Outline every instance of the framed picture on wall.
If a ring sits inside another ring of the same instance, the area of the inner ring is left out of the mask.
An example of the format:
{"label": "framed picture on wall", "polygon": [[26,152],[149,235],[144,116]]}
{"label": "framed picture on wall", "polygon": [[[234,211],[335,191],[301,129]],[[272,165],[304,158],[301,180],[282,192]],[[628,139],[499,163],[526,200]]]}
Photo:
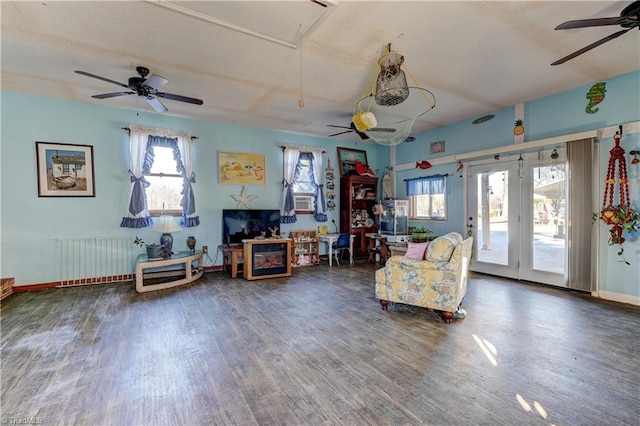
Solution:
{"label": "framed picture on wall", "polygon": [[36,142],[38,197],[95,197],[93,146],[85,145],[43,142]]}
{"label": "framed picture on wall", "polygon": [[266,179],[265,158],[264,154],[245,153],[227,152],[219,151],[219,184],[266,184]]}
{"label": "framed picture on wall", "polygon": [[439,140],[441,141],[436,141],[431,143],[430,146],[430,153],[432,154],[445,152],[445,141],[443,140]]}
{"label": "framed picture on wall", "polygon": [[367,155],[367,151],[340,147],[337,148],[338,161],[340,165],[340,175],[343,176],[358,174],[356,172],[356,161],[358,161],[364,165],[368,167]]}

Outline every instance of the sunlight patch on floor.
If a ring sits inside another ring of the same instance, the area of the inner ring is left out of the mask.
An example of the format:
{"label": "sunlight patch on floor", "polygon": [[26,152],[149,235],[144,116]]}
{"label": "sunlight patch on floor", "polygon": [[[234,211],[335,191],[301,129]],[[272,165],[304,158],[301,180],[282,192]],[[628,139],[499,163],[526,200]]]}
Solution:
{"label": "sunlight patch on floor", "polygon": [[532,410],[531,406],[527,403],[521,395],[517,393],[516,395],[516,399],[520,405],[523,409],[523,410],[527,412],[531,412]]}
{"label": "sunlight patch on floor", "polygon": [[[516,393],[516,399],[517,401],[524,411],[529,412],[533,412],[531,405],[518,393]],[[546,411],[542,405],[538,402],[534,400],[533,403],[533,407],[538,414],[545,419],[548,419],[548,415]],[[556,426],[552,423],[550,423],[550,426]]]}
{"label": "sunlight patch on floor", "polygon": [[497,366],[497,361],[495,357],[497,356],[497,350],[493,344],[482,338],[474,334],[473,337],[476,342],[490,362],[494,367]]}
{"label": "sunlight patch on floor", "polygon": [[541,404],[536,401],[534,401],[534,407],[539,414],[544,418],[547,419],[547,415],[548,416],[546,411],[542,406]]}

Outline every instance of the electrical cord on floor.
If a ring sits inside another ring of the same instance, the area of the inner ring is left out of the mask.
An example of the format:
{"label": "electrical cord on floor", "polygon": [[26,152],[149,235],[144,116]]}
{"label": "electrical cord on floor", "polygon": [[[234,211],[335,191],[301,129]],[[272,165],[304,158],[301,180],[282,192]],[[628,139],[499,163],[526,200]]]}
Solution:
{"label": "electrical cord on floor", "polygon": [[[216,250],[216,254],[215,259],[212,259],[209,254],[209,251],[208,251],[204,253],[204,263],[203,267],[211,266],[215,266],[215,262],[217,261],[218,257],[218,253]],[[212,263],[209,265],[207,261],[208,260]]]}

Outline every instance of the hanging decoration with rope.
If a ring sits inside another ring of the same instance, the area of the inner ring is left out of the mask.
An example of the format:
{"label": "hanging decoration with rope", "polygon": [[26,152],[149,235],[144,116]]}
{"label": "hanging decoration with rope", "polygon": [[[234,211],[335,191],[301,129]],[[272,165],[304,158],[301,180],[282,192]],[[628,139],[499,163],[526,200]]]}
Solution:
{"label": "hanging decoration with rope", "polygon": [[[436,102],[435,95],[430,91],[419,86],[417,82],[404,63],[404,57],[391,49],[391,44],[387,44],[372,71],[367,85],[364,90],[362,98],[355,103],[352,121],[358,132],[361,132],[379,144],[389,146],[396,145],[408,139],[415,120],[420,116],[435,108]],[[409,86],[407,82],[407,73],[413,85]]]}
{"label": "hanging decoration with rope", "polygon": [[[609,245],[618,245],[620,249],[617,255],[622,256],[624,252],[622,245],[625,241],[622,231],[632,232],[636,232],[640,231],[640,222],[638,212],[632,208],[629,193],[629,183],[625,155],[625,150],[620,146],[620,142],[622,135],[622,126],[619,126],[619,130],[614,136],[615,145],[610,151],[607,174],[605,181],[605,185],[602,208],[598,213],[594,213],[593,217],[594,221],[599,219],[611,226],[610,230]],[[616,181],[619,183],[617,197],[615,189]],[[623,256],[623,262],[629,264],[624,258]],[[616,179],[616,169],[618,173],[618,178]],[[618,203],[614,204],[617,199]]]}

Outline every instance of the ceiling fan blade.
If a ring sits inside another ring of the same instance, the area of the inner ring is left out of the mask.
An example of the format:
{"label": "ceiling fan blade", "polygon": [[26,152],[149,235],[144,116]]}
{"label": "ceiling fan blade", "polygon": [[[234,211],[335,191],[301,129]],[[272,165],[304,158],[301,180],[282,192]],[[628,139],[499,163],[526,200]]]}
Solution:
{"label": "ceiling fan blade", "polygon": [[335,125],[327,125],[327,127],[340,128],[347,129],[351,129],[351,127]]}
{"label": "ceiling fan blade", "polygon": [[628,29],[619,31],[610,35],[591,44],[562,58],[556,61],[551,64],[552,66],[561,64],[582,54],[598,46],[618,37],[624,34],[633,28]]}
{"label": "ceiling fan blade", "polygon": [[360,137],[362,140],[366,140],[369,139],[369,136],[365,133],[357,131],[356,132]]}
{"label": "ceiling fan blade", "polygon": [[155,90],[156,90],[161,86],[167,83],[169,81],[166,79],[158,75],[152,74],[148,79],[143,82],[143,85],[150,87]]}
{"label": "ceiling fan blade", "polygon": [[348,133],[351,133],[352,131],[353,130],[348,130],[346,131],[345,131],[329,135],[327,136],[330,137],[336,136]]}
{"label": "ceiling fan blade", "polygon": [[155,95],[162,98],[178,101],[194,104],[199,105],[203,105],[203,100],[184,96],[167,93],[161,92],[157,92]]}
{"label": "ceiling fan blade", "polygon": [[129,88],[128,85],[109,79],[99,76],[86,72],[77,70],[73,71],[79,74],[94,78],[108,82],[118,85],[122,87]]}
{"label": "ceiling fan blade", "polygon": [[101,99],[105,99],[115,97],[128,95],[135,94],[135,92],[116,92],[112,93],[108,93],[96,95],[91,96],[94,98]]}
{"label": "ceiling fan blade", "polygon": [[608,18],[600,18],[577,20],[573,20],[565,22],[555,27],[555,30],[573,29],[577,28],[592,27],[600,26],[615,25],[624,19],[620,17],[612,17]]}
{"label": "ceiling fan blade", "polygon": [[155,111],[160,112],[165,112],[169,110],[156,98],[152,97],[146,97],[145,99],[147,102]]}

